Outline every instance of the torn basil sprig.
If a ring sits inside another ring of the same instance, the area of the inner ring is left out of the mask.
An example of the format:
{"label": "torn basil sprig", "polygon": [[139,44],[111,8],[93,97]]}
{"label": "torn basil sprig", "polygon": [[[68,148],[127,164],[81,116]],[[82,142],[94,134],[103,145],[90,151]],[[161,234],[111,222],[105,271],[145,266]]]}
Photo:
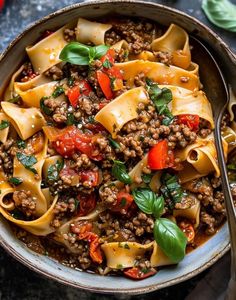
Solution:
{"label": "torn basil sprig", "polygon": [[89,65],[93,61],[100,58],[104,55],[105,55],[109,48],[108,46],[104,45],[94,46],[90,46],[82,44],[78,42],[72,42],[68,44],[67,44],[62,50],[59,57],[62,61],[68,62],[72,64],[79,65]]}
{"label": "torn basil sprig", "polygon": [[169,104],[172,100],[172,94],[171,90],[165,87],[163,88],[159,88],[158,84],[149,79],[146,79],[146,87],[150,98],[153,102],[154,103],[157,110],[160,115],[164,115],[164,118],[162,122],[164,125],[168,125],[172,122],[173,118],[173,116],[168,107],[168,102]]}
{"label": "torn basil sprig", "polygon": [[52,95],[53,98],[57,98],[58,97],[64,93],[64,88],[61,86],[57,86],[53,92]]}
{"label": "torn basil sprig", "polygon": [[54,181],[58,180],[60,171],[61,171],[64,165],[64,161],[62,160],[57,160],[57,162],[55,164],[51,165],[48,167],[47,176],[47,181],[50,182],[56,182]]}
{"label": "torn basil sprig", "polygon": [[161,218],[164,208],[164,200],[163,196],[158,196],[151,190],[147,188],[138,188],[133,190],[132,194],[135,202],[141,211],[145,212],[147,214],[151,214],[155,217],[154,230],[153,228],[154,236],[155,240],[164,253],[176,264],[184,258],[187,242],[187,238],[180,228],[173,222],[165,218]]}
{"label": "torn basil sprig", "polygon": [[126,169],[125,164],[125,163],[118,160],[114,160],[114,163],[112,167],[112,175],[118,180],[126,184],[131,184],[132,182],[132,180]]}
{"label": "torn basil sprig", "polygon": [[18,177],[11,177],[11,179],[10,177],[8,181],[15,186],[16,186],[20,185],[23,181],[23,179]]}
{"label": "torn basil sprig", "polygon": [[170,199],[169,208],[172,209],[174,208],[175,204],[181,202],[182,198],[186,196],[186,192],[183,189],[179,183],[177,176],[165,172],[165,173],[162,174],[161,178],[162,188],[161,186],[161,191],[165,199]]}
{"label": "torn basil sprig", "polygon": [[33,169],[33,165],[37,163],[37,160],[35,156],[31,155],[27,155],[23,153],[19,152],[17,152],[16,155],[17,158],[20,163],[27,169],[35,174],[37,174],[37,171],[34,167]]}
{"label": "torn basil sprig", "polygon": [[120,149],[120,144],[110,137],[108,137],[109,142],[111,146],[115,149]]}

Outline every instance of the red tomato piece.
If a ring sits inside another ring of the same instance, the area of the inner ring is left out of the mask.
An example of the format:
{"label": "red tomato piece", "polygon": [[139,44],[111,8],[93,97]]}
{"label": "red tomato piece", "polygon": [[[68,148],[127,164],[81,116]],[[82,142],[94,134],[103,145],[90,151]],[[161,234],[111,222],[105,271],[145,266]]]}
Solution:
{"label": "red tomato piece", "polygon": [[103,154],[101,153],[99,153],[94,144],[95,140],[95,136],[91,134],[84,134],[80,132],[78,132],[75,139],[75,145],[76,149],[85,154],[90,158],[96,161],[99,161],[103,159]]}
{"label": "red tomato piece", "polygon": [[190,114],[181,114],[183,115],[179,115],[177,121],[178,124],[182,124],[187,125],[190,129],[194,131],[198,131],[199,127],[199,125],[200,119],[198,115]]}
{"label": "red tomato piece", "polygon": [[[89,249],[90,256],[94,262],[101,264],[103,260],[99,240],[99,236],[91,231],[92,229],[92,224],[90,223],[88,223],[80,227],[80,229],[78,233],[76,229],[75,233],[78,235],[78,239],[88,241],[90,246]],[[72,230],[73,233],[73,228],[71,228]]]}
{"label": "red tomato piece", "polygon": [[92,90],[91,86],[89,84],[86,80],[80,80],[78,83],[78,85],[76,85],[68,90],[67,93],[68,98],[72,106],[75,108],[77,107],[79,98],[84,95],[85,96],[89,96],[89,95]]}
{"label": "red tomato piece", "polygon": [[113,93],[111,87],[111,81],[108,75],[102,71],[98,70],[96,73],[99,85],[100,85],[101,89],[104,94],[106,98],[106,99],[111,100],[113,97]]}
{"label": "red tomato piece", "polygon": [[117,195],[117,200],[115,205],[110,208],[112,211],[116,212],[120,212],[126,214],[128,210],[133,202],[133,196],[125,191],[120,191]]}
{"label": "red tomato piece", "polygon": [[85,195],[80,193],[77,197],[77,198],[79,202],[79,212],[78,216],[84,216],[88,215],[91,211],[93,211],[96,205],[96,195],[94,193],[88,194],[90,195]]}
{"label": "red tomato piece", "polygon": [[98,171],[84,170],[85,171],[81,171],[80,174],[81,181],[82,183],[86,181],[87,182],[89,183],[89,186],[94,187],[98,185],[99,181],[99,173]]}
{"label": "red tomato piece", "polygon": [[57,136],[55,136],[52,142],[52,144],[55,150],[64,157],[68,157],[72,156],[75,152],[75,145],[74,141],[76,133],[77,130],[75,126],[68,126],[60,131]]}
{"label": "red tomato piece", "polygon": [[188,221],[186,220],[182,220],[184,221],[181,221],[178,225],[185,235],[186,235],[188,243],[190,243],[194,240],[195,236],[195,231],[192,224]]}
{"label": "red tomato piece", "polygon": [[134,268],[131,268],[125,271],[124,272],[125,275],[133,279],[139,280],[144,279],[148,277],[152,276],[157,273],[157,271],[153,269],[151,269],[143,270],[137,267],[132,267]]}
{"label": "red tomato piece", "polygon": [[148,166],[153,170],[160,170],[165,168],[172,167],[173,165],[174,160],[174,156],[172,151],[168,151],[168,144],[167,140],[163,140],[159,142],[156,145],[150,149],[148,153]]}
{"label": "red tomato piece", "polygon": [[111,64],[114,64],[115,60],[115,50],[111,48],[106,52],[106,54],[101,57],[100,60],[103,64],[107,59]]}

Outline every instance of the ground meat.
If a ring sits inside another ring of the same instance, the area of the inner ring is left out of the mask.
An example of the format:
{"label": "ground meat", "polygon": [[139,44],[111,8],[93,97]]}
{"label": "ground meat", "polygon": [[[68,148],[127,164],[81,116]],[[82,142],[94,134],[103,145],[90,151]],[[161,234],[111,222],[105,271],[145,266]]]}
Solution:
{"label": "ground meat", "polygon": [[49,108],[52,112],[52,117],[53,121],[59,124],[66,123],[67,119],[68,109],[68,103],[65,101],[57,101],[56,99],[50,98],[44,100],[44,105]]}
{"label": "ground meat", "polygon": [[13,194],[13,199],[15,203],[15,206],[19,209],[28,217],[34,216],[36,211],[36,198],[32,196],[30,191],[25,191],[21,190],[23,191],[15,191]]}
{"label": "ground meat", "polygon": [[99,194],[102,201],[103,202],[108,205],[115,205],[117,197],[117,195],[119,191],[117,187],[113,184],[109,184],[111,185],[104,186],[100,191]]}
{"label": "ground meat", "polygon": [[132,219],[132,221],[129,221],[124,224],[125,228],[129,229],[133,231],[134,231],[136,236],[141,236],[145,234],[146,233],[152,233],[153,231],[154,224],[154,220],[150,215],[148,216],[144,213],[143,212],[139,212],[137,216]]}
{"label": "ground meat", "polygon": [[26,82],[32,79],[38,75],[38,73],[35,73],[33,69],[32,64],[29,62],[28,62],[24,64],[24,68],[19,77],[21,77],[18,79],[22,82]]}
{"label": "ground meat", "polygon": [[67,28],[64,30],[64,37],[65,39],[68,43],[75,40],[76,38],[75,34],[75,30]]}
{"label": "ground meat", "polygon": [[168,66],[173,64],[172,59],[173,61],[173,57],[172,54],[168,52],[158,51],[156,52],[154,52],[155,57],[156,57],[158,62],[168,65]]}
{"label": "ground meat", "polygon": [[46,76],[52,78],[54,80],[61,80],[63,77],[63,72],[58,65],[56,66],[57,65],[53,66],[48,70],[45,73]]}
{"label": "ground meat", "polygon": [[199,129],[198,133],[202,138],[206,138],[208,135],[212,133],[211,125],[210,124],[207,120],[200,118]]}
{"label": "ground meat", "polygon": [[151,43],[154,38],[160,35],[160,33],[153,24],[143,20],[139,20],[138,22],[128,19],[123,19],[116,22],[113,18],[112,22],[113,28],[107,32],[105,36],[105,43],[111,45],[116,44],[119,40],[124,39],[129,43],[129,49],[130,53],[138,54],[144,50],[150,50]]}
{"label": "ground meat", "polygon": [[54,217],[52,221],[51,222],[51,226],[55,228],[59,228],[61,225],[61,221],[65,216],[70,217],[76,210],[76,200],[73,198],[66,199],[63,201],[64,200],[60,198],[60,199],[56,204],[53,211],[54,215]]}
{"label": "ground meat", "polygon": [[93,167],[94,167],[94,165],[92,161],[90,159],[86,154],[73,154],[72,159],[74,160],[70,163],[70,167],[72,168],[76,168],[77,170],[81,168],[82,169],[87,169]]}
{"label": "ground meat", "polygon": [[206,231],[205,232],[210,235],[214,234],[215,232],[215,226],[214,228],[215,222],[215,218],[207,213],[205,212],[201,212],[200,217],[201,222],[204,223],[207,227]]}
{"label": "ground meat", "polygon": [[175,208],[178,209],[187,209],[193,206],[196,202],[196,197],[194,195],[188,194],[180,200],[182,201],[180,202],[175,204]]}

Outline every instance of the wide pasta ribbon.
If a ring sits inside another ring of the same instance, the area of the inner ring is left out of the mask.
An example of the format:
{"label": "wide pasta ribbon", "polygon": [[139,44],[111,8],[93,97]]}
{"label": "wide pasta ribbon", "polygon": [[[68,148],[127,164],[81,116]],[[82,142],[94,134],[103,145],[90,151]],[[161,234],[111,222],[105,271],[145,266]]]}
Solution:
{"label": "wide pasta ribbon", "polygon": [[112,26],[113,25],[89,21],[87,20],[79,17],[78,22],[76,29],[76,37],[77,41],[78,41],[85,44],[91,42],[95,45],[99,45],[104,44],[105,34]]}
{"label": "wide pasta ribbon", "polygon": [[191,60],[191,56],[189,44],[189,37],[186,31],[184,30],[180,27],[174,24],[171,24],[168,29],[164,35],[156,39],[152,42],[151,47],[153,51],[160,51],[167,52],[172,55],[172,61],[174,65],[180,67],[184,69],[186,69],[190,66]]}
{"label": "wide pasta ribbon", "polygon": [[60,53],[67,43],[67,42],[64,38],[64,31],[66,27],[67,26],[65,26],[61,28],[40,41],[33,46],[26,47],[26,51],[29,57],[34,69],[34,71],[39,73],[40,74],[44,73],[47,70],[61,61],[59,58]]}
{"label": "wide pasta ribbon", "polygon": [[1,102],[1,105],[4,112],[8,117],[11,123],[14,127],[19,135],[21,139],[25,140],[30,137],[34,134],[42,129],[42,128],[46,123],[45,119],[44,118],[39,109],[33,107],[31,108],[22,108],[18,106],[15,104],[8,102]]}
{"label": "wide pasta ribbon", "polygon": [[114,64],[122,71],[124,80],[126,80],[129,86],[134,86],[134,81],[136,76],[141,73],[145,75],[148,78],[159,84],[166,85],[172,85],[177,86],[194,91],[195,90],[199,90],[200,85],[199,78],[194,72],[185,70],[174,66],[168,66],[162,63],[155,62],[142,60],[134,60],[129,62],[119,63]]}

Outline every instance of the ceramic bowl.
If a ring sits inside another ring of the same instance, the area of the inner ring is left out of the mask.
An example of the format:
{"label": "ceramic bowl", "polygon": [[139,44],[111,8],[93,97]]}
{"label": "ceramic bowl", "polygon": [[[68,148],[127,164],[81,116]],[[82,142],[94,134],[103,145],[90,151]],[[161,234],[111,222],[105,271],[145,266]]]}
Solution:
{"label": "ceramic bowl", "polygon": [[[154,276],[141,281],[133,281],[123,277],[103,276],[74,270],[64,266],[54,260],[31,251],[21,242],[14,236],[8,222],[1,218],[0,222],[0,244],[13,256],[28,267],[41,274],[65,284],[78,288],[95,292],[135,294],[150,292],[165,287],[179,283],[196,275],[210,266],[226,253],[229,248],[229,236],[226,223],[214,236],[201,246],[194,251],[187,255],[183,261],[177,265],[168,267],[162,269]],[[90,18],[95,18],[113,13],[129,16],[143,17],[151,19],[164,25],[168,25],[173,22],[184,28],[190,33],[198,37],[206,43],[211,50],[215,52],[216,57],[227,75],[229,81],[236,77],[236,59],[234,55],[228,48],[226,44],[211,30],[197,20],[177,10],[160,5],[152,3],[137,1],[104,1],[100,2],[88,2],[69,6],[47,16],[34,24],[28,28],[12,42],[0,58],[0,94],[1,94],[12,74],[22,62],[25,57],[25,47],[35,42],[43,31],[60,27],[69,21],[79,17]]]}

